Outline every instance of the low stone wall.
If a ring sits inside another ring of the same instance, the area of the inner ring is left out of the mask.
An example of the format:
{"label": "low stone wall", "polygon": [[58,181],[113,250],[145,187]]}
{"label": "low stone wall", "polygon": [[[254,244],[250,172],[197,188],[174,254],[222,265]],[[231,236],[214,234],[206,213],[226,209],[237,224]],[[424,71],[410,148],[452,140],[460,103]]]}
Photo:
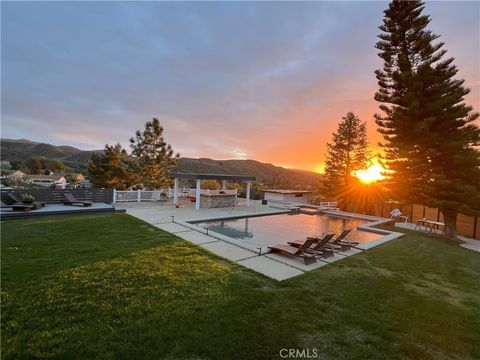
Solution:
{"label": "low stone wall", "polygon": [[201,208],[210,208],[231,207],[235,207],[237,195],[233,194],[218,194],[212,195],[201,194],[200,199],[200,204]]}

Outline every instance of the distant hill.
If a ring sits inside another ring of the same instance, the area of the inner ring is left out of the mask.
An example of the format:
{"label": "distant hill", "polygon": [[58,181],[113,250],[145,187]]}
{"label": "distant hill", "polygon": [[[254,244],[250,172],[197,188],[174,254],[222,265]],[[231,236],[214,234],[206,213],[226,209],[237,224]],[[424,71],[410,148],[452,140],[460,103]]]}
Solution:
{"label": "distant hill", "polygon": [[78,149],[70,146],[57,146],[49,144],[30,141],[25,139],[14,140],[12,139],[1,139],[1,144],[0,148],[1,154],[1,160],[6,160],[18,168],[26,159],[33,157],[45,157],[45,158],[61,160],[66,166],[70,167],[76,171],[80,171],[85,172],[88,160],[89,160],[93,152],[102,151],[102,150],[87,151]]}
{"label": "distant hill", "polygon": [[[262,182],[270,186],[276,186],[286,188],[306,188],[317,185],[322,179],[322,175],[314,172],[292,169],[288,169],[270,164],[252,160],[216,160],[205,158],[181,158],[178,163],[176,171],[183,172],[189,172],[219,174],[238,174],[255,176],[259,182]],[[19,168],[26,159],[37,156],[42,156],[47,158],[61,160],[65,165],[70,167],[76,171],[80,171],[86,174],[87,164],[93,152],[102,152],[103,150],[86,151],[70,146],[57,146],[50,144],[36,142],[24,139],[12,140],[14,139],[1,139],[1,160],[6,160]]]}
{"label": "distant hill", "polygon": [[280,186],[286,188],[304,188],[318,185],[318,182],[323,179],[323,175],[313,172],[294,169],[288,169],[270,164],[252,160],[216,160],[205,158],[180,158],[177,167],[177,171],[182,172],[208,173],[215,174],[238,174],[255,176],[259,182],[262,182],[272,186]]}

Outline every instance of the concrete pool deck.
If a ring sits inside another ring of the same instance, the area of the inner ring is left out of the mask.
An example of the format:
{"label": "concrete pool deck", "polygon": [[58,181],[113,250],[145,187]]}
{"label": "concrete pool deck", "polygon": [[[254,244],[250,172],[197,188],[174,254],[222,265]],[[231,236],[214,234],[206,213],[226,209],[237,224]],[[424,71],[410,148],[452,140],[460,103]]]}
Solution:
{"label": "concrete pool deck", "polygon": [[[261,205],[261,201],[251,201],[250,207],[243,205],[232,208],[203,208],[196,211],[191,204],[185,203],[181,208],[175,208],[172,204],[157,202],[125,202],[117,203],[115,207],[126,209],[129,214],[205,249],[212,253],[279,281],[287,279],[324,266],[352,255],[362,252],[403,235],[399,233],[376,229],[374,231],[385,236],[368,243],[360,244],[358,248],[336,253],[335,256],[325,259],[317,259],[316,263],[306,266],[301,259],[294,257],[289,257],[276,253],[270,253],[262,254],[237,245],[225,239],[210,236],[198,230],[186,221],[193,221],[272,214],[281,214],[289,211],[277,204],[273,207],[266,205]],[[374,221],[361,226],[367,231],[371,231],[370,227],[388,221],[388,219],[370,217],[366,218],[358,214],[353,214],[334,211],[331,215],[352,217],[352,215],[364,220]]]}

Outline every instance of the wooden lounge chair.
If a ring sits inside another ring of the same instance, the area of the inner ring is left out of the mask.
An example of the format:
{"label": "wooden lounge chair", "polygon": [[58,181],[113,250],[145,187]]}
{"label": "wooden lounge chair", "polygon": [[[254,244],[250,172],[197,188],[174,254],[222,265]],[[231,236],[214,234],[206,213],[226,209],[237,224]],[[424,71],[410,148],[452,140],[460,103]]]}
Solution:
{"label": "wooden lounge chair", "polygon": [[310,247],[305,249],[305,252],[311,253],[325,257],[330,257],[334,255],[334,252],[330,249],[326,248],[325,246],[332,238],[336,234],[325,234],[322,238],[312,237],[307,237],[307,240],[303,241],[302,240],[298,240],[291,242],[287,243],[291,245],[297,247],[304,245],[306,241],[313,240],[315,241]]}
{"label": "wooden lounge chair", "polygon": [[72,193],[66,192],[63,193],[64,199],[65,198],[63,202],[65,206],[66,205],[74,205],[91,206],[93,203],[90,201],[85,201],[77,199]]}
{"label": "wooden lounge chair", "polygon": [[10,208],[14,211],[30,211],[34,209],[34,205],[32,204],[7,204],[2,201],[1,202],[1,208]]}
{"label": "wooden lounge chair", "polygon": [[292,256],[299,257],[303,258],[305,265],[308,265],[316,262],[316,259],[314,255],[306,253],[304,250],[310,247],[315,241],[313,240],[307,240],[303,246],[297,247],[285,244],[279,244],[267,247],[274,252],[280,252]]}
{"label": "wooden lounge chair", "polygon": [[[9,204],[10,205],[25,205],[25,203],[21,200],[13,193],[6,193],[7,197],[11,200]],[[26,205],[30,205],[29,204],[33,205],[33,209],[41,208],[41,207],[45,206],[45,203],[40,201],[35,201]]]}
{"label": "wooden lounge chair", "polygon": [[333,245],[334,244],[344,244],[352,246],[355,246],[359,244],[358,242],[353,242],[347,238],[347,236],[351,231],[351,229],[345,229],[336,239],[332,240]]}
{"label": "wooden lounge chair", "polygon": [[336,249],[336,250],[341,249],[342,251],[346,251],[350,249],[351,249],[352,246],[358,245],[358,243],[349,241],[346,237],[351,231],[351,229],[346,229],[342,231],[342,232],[337,238],[333,239],[327,244],[326,245],[327,248]]}

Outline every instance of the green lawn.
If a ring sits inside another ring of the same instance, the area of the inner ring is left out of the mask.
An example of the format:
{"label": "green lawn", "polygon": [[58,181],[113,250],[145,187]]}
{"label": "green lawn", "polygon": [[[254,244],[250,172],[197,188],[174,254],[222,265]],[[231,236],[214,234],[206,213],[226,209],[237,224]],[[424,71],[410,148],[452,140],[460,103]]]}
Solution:
{"label": "green lawn", "polygon": [[202,249],[127,215],[94,215],[6,221],[1,223],[2,243],[1,265],[2,291],[1,347],[3,359],[38,358],[79,359],[278,359],[281,348],[316,349],[320,359],[480,359],[480,255],[437,238],[412,233],[372,250],[283,282],[275,281],[212,255]]}

